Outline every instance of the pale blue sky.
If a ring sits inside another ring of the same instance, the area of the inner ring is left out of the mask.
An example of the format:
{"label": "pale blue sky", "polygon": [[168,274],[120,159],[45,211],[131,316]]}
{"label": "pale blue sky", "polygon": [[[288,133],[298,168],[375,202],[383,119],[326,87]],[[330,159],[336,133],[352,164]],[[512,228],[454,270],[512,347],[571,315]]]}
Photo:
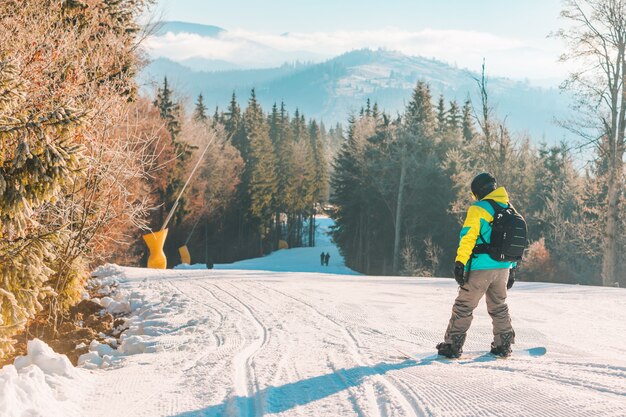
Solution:
{"label": "pale blue sky", "polygon": [[[164,20],[174,20],[213,25],[227,29],[228,33],[216,39],[200,39],[182,35],[153,39],[148,45],[151,55],[181,60],[197,56],[237,63],[243,67],[264,67],[275,66],[287,61],[304,60],[320,61],[350,50],[364,47],[394,49],[409,55],[419,55],[440,60],[472,70],[479,70],[484,57],[491,74],[520,79],[526,78],[548,85],[558,84],[567,74],[565,67],[557,61],[564,48],[559,40],[546,38],[549,33],[556,30],[564,23],[559,17],[562,0],[389,0],[383,1],[361,0],[319,0],[306,2],[290,0],[256,1],[248,0],[159,0],[155,13]],[[289,32],[289,37],[279,36]]]}
{"label": "pale blue sky", "polygon": [[164,12],[166,20],[179,20],[214,25],[230,29],[242,29],[278,33],[297,31],[365,30],[391,26],[407,30],[417,30],[425,28],[469,30],[488,32],[498,35],[537,40],[544,39],[549,32],[558,28],[559,20],[560,0],[389,0],[383,1],[361,0],[318,0],[312,1],[276,0],[269,1],[247,0],[158,0],[158,8]]}

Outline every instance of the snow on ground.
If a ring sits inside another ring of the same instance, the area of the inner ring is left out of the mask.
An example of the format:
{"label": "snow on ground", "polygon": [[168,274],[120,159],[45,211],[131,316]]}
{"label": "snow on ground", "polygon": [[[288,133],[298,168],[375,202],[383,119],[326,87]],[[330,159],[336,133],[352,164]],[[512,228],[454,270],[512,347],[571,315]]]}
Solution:
{"label": "snow on ground", "polygon": [[[549,352],[541,357],[518,356],[505,360],[483,355],[468,355],[469,359],[453,361],[435,359],[433,346],[442,339],[457,289],[453,279],[378,277],[328,273],[332,267],[348,272],[330,242],[331,267],[319,266],[320,248],[284,250],[263,258],[220,267],[233,269],[165,271],[108,266],[99,270],[100,279],[120,282],[111,299],[132,311],[124,326],[120,349],[112,352],[101,345],[92,347],[91,357],[82,360],[90,379],[83,388],[88,396],[78,404],[87,416],[377,416],[626,416],[626,293],[623,289],[528,283],[516,283],[508,300],[517,336],[516,350],[542,346]],[[478,309],[466,343],[466,351],[486,351],[491,339],[491,323],[483,303]],[[403,353],[412,353],[414,359],[403,358]]]}
{"label": "snow on ground", "polygon": [[[434,345],[441,340],[457,288],[452,279],[420,279],[258,271],[153,271],[124,268],[124,286],[144,295],[150,306],[142,320],[136,319],[136,334],[150,350],[127,357],[95,375],[97,387],[89,405],[90,415],[177,416],[258,416],[267,414],[285,416],[626,416],[626,358],[624,344],[626,325],[626,298],[623,289],[524,283],[515,284],[509,299],[518,341],[516,349],[544,346],[549,352],[543,357],[516,357],[505,361],[484,356],[465,361],[433,360]],[[465,348],[469,351],[487,350],[491,335],[491,323],[483,305],[478,310]],[[402,352],[414,353],[415,360],[404,360]]]}
{"label": "snow on ground", "polygon": [[28,342],[27,347],[27,355],[16,358],[13,365],[8,365],[0,369],[0,416],[38,417],[36,416],[57,417],[85,416],[78,404],[84,401],[85,388],[89,386],[89,378],[83,370],[74,368],[66,356],[57,354],[42,341],[35,339]]}

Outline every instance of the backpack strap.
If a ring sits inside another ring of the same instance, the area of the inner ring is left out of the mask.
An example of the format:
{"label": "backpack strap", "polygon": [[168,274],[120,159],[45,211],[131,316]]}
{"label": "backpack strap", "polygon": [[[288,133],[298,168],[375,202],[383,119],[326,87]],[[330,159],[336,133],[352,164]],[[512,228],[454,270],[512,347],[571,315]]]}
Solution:
{"label": "backpack strap", "polygon": [[509,203],[507,203],[507,207],[504,207],[504,208],[494,201],[495,200],[489,199],[485,199],[487,200],[481,200],[488,202],[494,210],[494,214],[496,214],[508,208],[512,208],[512,205]]}
{"label": "backpack strap", "polygon": [[[474,257],[479,254],[489,254],[489,245],[486,240],[479,231],[479,237],[483,243],[476,244],[472,253],[470,261]],[[509,202],[505,208],[504,208],[497,203],[491,199],[480,200],[488,202],[494,211],[494,219],[496,214],[507,209],[508,208],[512,208],[512,206]]]}

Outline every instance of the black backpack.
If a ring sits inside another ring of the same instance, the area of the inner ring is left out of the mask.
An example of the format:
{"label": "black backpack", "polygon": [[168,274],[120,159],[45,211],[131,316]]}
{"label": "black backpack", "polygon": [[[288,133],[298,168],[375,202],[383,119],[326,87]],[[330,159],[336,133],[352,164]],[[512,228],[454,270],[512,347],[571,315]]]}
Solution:
{"label": "black backpack", "polygon": [[[525,219],[509,204],[505,209],[492,200],[483,200],[488,202],[494,210],[494,214],[492,224],[491,240],[489,244],[484,243],[476,245],[473,254],[487,253],[493,260],[504,262],[517,262],[521,261],[525,250],[528,246],[527,231],[527,225]],[[486,240],[480,235],[483,242]]]}

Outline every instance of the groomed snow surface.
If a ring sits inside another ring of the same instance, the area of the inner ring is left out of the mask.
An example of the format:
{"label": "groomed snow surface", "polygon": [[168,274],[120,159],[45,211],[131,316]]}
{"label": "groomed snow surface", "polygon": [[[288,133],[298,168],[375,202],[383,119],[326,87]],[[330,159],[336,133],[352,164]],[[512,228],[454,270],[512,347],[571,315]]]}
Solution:
{"label": "groomed snow surface", "polygon": [[[626,293],[624,289],[516,282],[508,300],[517,336],[516,352],[535,347],[547,347],[547,354],[537,357],[519,354],[505,360],[483,355],[491,340],[491,323],[483,302],[478,308],[466,343],[467,359],[453,361],[436,359],[434,345],[441,341],[458,288],[452,279],[351,276],[331,242],[322,240],[320,247],[279,251],[267,257],[209,270],[154,270],[105,266],[95,272],[105,284],[120,283],[105,303],[112,309],[131,312],[123,326],[120,346],[116,349],[94,342],[78,368],[73,368],[39,342],[30,342],[29,355],[0,370],[0,416],[299,416],[626,416]],[[318,264],[321,250],[331,252],[329,268]],[[320,219],[326,228],[330,220]]]}

